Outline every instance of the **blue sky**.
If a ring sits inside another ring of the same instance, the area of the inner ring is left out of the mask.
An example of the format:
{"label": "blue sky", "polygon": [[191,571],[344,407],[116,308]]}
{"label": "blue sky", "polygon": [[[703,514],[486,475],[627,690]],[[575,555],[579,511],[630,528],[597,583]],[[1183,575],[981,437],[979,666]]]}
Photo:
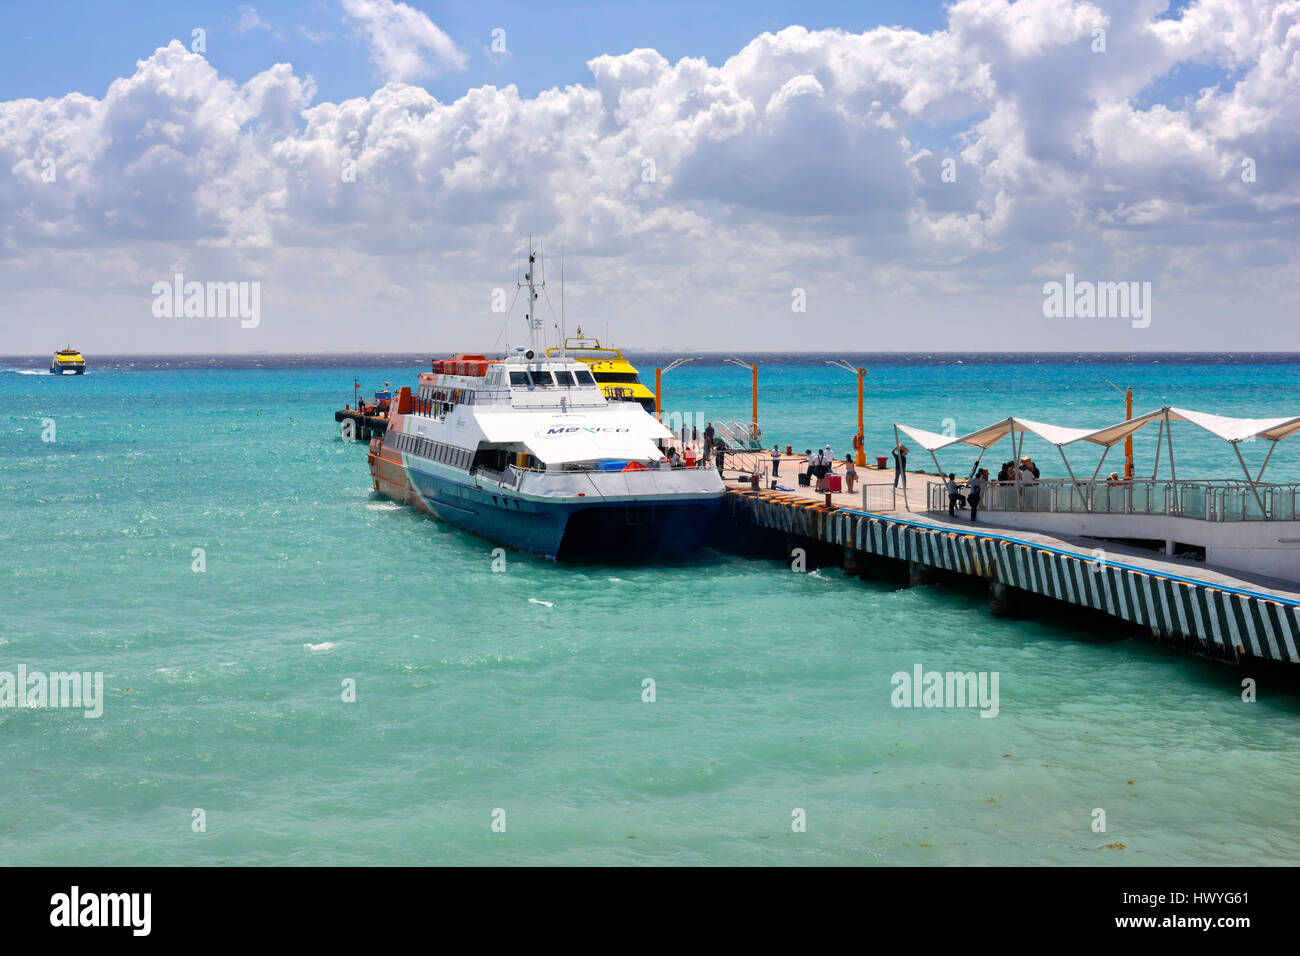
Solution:
{"label": "blue sky", "polygon": [[[6,55],[0,62],[0,99],[58,97],[72,89],[99,96],[138,59],[175,37],[189,44],[192,28],[207,29],[207,59],[223,74],[244,81],[274,62],[292,62],[297,71],[315,76],[322,99],[337,100],[370,94],[376,80],[364,43],[333,0],[241,4],[226,2],[158,0],[54,0],[6,6]],[[889,0],[885,2],[739,3],[614,0],[610,2],[478,2],[432,3],[416,1],[408,4],[430,16],[470,57],[469,67],[422,84],[440,100],[453,99],[474,85],[515,83],[526,96],[554,86],[590,81],[585,62],[595,56],[652,46],[669,59],[704,56],[713,64],[727,59],[757,35],[798,23],[811,29],[834,28],[856,31],[894,23],[929,32],[944,25],[943,4],[918,0]],[[487,52],[495,28],[505,29],[510,58],[494,63]],[[268,28],[240,30],[241,6],[251,6]]]}
{"label": "blue sky", "polygon": [[[770,3],[440,3],[357,0],[243,3],[50,2],[0,9],[0,328],[12,350],[44,351],[51,323],[90,350],[195,352],[355,348],[355,318],[380,323],[384,349],[488,348],[518,318],[493,311],[495,289],[513,287],[513,261],[524,234],[568,250],[568,306],[631,346],[661,349],[728,347],[741,327],[757,348],[1138,350],[1297,349],[1294,318],[1300,303],[1300,6],[1292,0],[997,0]],[[155,316],[153,287],[179,273],[198,283],[258,282],[265,321],[252,324]],[[1150,283],[1154,317],[1048,315],[1044,290],[1070,275],[1089,283]],[[505,55],[490,50],[495,30],[504,30]]]}

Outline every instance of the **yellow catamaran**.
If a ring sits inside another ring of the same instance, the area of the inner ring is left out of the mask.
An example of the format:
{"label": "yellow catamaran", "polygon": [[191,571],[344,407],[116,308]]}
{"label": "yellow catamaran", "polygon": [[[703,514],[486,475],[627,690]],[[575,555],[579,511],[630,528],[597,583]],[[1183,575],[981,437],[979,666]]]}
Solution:
{"label": "yellow catamaran", "polygon": [[602,346],[599,339],[584,337],[580,326],[575,337],[564,338],[564,348],[547,348],[547,357],[569,356],[587,365],[601,390],[609,401],[635,401],[651,414],[655,413],[655,393],[640,380],[638,371],[623,355],[619,349]]}
{"label": "yellow catamaran", "polygon": [[85,359],[78,350],[68,347],[53,354],[50,369],[51,374],[62,374],[66,372],[71,372],[75,374],[84,374],[86,365]]}

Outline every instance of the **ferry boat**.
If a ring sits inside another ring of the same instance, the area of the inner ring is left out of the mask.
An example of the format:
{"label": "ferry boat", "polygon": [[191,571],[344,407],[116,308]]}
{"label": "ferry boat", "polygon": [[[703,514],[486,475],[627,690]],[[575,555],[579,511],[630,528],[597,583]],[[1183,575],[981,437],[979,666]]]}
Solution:
{"label": "ferry boat", "polygon": [[602,347],[599,339],[583,337],[581,327],[577,327],[577,338],[566,338],[563,349],[551,348],[547,350],[547,356],[570,355],[587,365],[604,394],[612,401],[634,401],[653,415],[655,409],[655,393],[640,381],[638,370],[623,356],[621,350],[611,347]]}
{"label": "ferry boat", "polygon": [[574,357],[542,347],[542,322],[537,316],[536,255],[530,247],[525,278],[531,344],[497,360],[471,353],[433,361],[430,371],[420,373],[415,390],[402,385],[392,399],[385,435],[371,439],[368,458],[374,491],[495,542],[555,559],[622,563],[687,557],[698,549],[709,520],[725,493],[721,477],[713,467],[670,468],[658,441],[671,441],[671,433],[636,402],[610,400],[586,363]]}
{"label": "ferry boat", "polygon": [[56,374],[62,374],[67,371],[76,374],[84,374],[86,363],[81,353],[77,350],[68,347],[53,354],[49,373]]}

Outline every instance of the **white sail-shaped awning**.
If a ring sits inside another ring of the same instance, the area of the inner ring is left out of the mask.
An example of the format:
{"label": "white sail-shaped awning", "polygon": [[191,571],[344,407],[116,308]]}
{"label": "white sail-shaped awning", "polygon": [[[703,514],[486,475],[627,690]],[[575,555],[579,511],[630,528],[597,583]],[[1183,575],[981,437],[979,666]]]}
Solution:
{"label": "white sail-shaped awning", "polygon": [[1164,408],[1096,430],[1085,435],[1082,439],[1091,443],[1104,446],[1108,448],[1124,440],[1148,424],[1163,418]]}
{"label": "white sail-shaped awning", "polygon": [[[1014,447],[1018,434],[1021,445],[1013,450],[1016,456],[1023,449],[1024,434],[1033,434],[1057,448],[1068,472],[1074,477],[1070,463],[1065,454],[1065,446],[1084,441],[1104,447],[1102,458],[1093,477],[1094,481],[1110,449],[1149,424],[1160,423],[1161,435],[1157,438],[1155,466],[1152,477],[1158,473],[1162,442],[1167,444],[1171,471],[1175,480],[1172,438],[1169,427],[1171,422],[1180,421],[1193,424],[1232,444],[1247,479],[1253,487],[1260,481],[1278,441],[1300,434],[1300,416],[1272,418],[1238,418],[1168,406],[1096,430],[1048,424],[1013,416],[955,438],[901,425],[894,425],[933,456],[936,451],[958,443],[979,448],[981,457],[986,450],[1009,435]],[[1258,439],[1271,441],[1273,445],[1256,475],[1252,477],[1239,448],[1239,443]],[[943,471],[935,457],[935,464],[942,475]]]}
{"label": "white sail-shaped awning", "polygon": [[1236,442],[1258,438],[1277,441],[1300,431],[1300,417],[1263,419],[1229,417],[1168,406],[1169,418],[1194,424],[1229,442]]}
{"label": "white sail-shaped awning", "polygon": [[956,439],[962,443],[986,449],[1008,435],[1016,433],[1032,433],[1042,438],[1050,444],[1058,446],[1066,445],[1087,438],[1094,430],[1053,425],[1016,417],[1011,417]]}
{"label": "white sail-shaped awning", "polygon": [[958,442],[960,439],[900,424],[896,424],[896,428],[905,434],[924,449],[933,452]]}

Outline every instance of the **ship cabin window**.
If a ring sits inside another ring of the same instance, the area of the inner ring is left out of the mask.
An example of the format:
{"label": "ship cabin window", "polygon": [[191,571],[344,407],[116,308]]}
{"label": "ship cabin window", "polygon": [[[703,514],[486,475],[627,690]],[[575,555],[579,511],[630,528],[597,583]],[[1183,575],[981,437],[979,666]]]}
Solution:
{"label": "ship cabin window", "polygon": [[577,379],[578,385],[584,385],[595,386],[595,380],[590,372],[585,370],[579,370],[574,373]]}
{"label": "ship cabin window", "polygon": [[626,373],[600,372],[598,379],[599,382],[607,384],[639,384],[639,377],[634,373]]}
{"label": "ship cabin window", "polygon": [[531,375],[534,387],[549,387],[554,384],[551,372],[544,370],[531,370]]}
{"label": "ship cabin window", "polygon": [[523,371],[510,371],[510,385],[527,387],[529,384],[527,373]]}
{"label": "ship cabin window", "polygon": [[559,386],[570,387],[574,385],[572,374],[568,371],[562,370],[557,370],[553,373]]}

